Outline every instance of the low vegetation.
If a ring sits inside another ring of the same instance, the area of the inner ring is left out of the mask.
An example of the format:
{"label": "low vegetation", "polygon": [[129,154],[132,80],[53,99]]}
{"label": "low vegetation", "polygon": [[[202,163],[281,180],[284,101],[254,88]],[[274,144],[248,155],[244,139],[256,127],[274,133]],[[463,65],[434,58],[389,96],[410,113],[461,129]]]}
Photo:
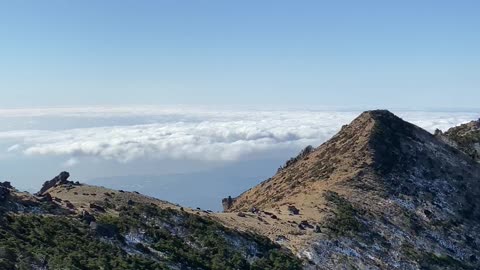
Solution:
{"label": "low vegetation", "polygon": [[325,199],[333,205],[335,210],[333,217],[327,219],[325,226],[335,233],[337,235],[350,235],[363,229],[363,224],[357,220],[356,215],[357,217],[358,210],[353,207],[351,203],[337,193],[332,191],[326,191],[324,195]]}
{"label": "low vegetation", "polygon": [[193,269],[216,269],[220,270],[237,269],[287,269],[301,269],[300,260],[265,238],[251,234],[243,234],[229,230],[213,221],[196,215],[170,209],[161,209],[154,206],[140,205],[126,206],[117,214],[104,214],[96,220],[95,229],[76,218],[65,216],[17,215],[7,215],[2,218],[0,225],[0,269],[32,269],[32,266],[54,269],[172,269],[172,266]]}

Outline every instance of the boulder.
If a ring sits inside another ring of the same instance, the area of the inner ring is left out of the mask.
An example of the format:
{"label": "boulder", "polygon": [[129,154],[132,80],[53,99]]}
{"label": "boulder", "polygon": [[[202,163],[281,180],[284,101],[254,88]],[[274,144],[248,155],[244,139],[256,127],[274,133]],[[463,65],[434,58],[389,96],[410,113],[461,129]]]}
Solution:
{"label": "boulder", "polygon": [[0,186],[3,187],[10,189],[13,189],[13,187],[9,181],[3,181],[5,182],[0,182]]}
{"label": "boulder", "polygon": [[295,207],[296,206],[290,205],[289,204],[288,209],[289,213],[292,215],[298,215],[300,214],[300,210]]}
{"label": "boulder", "polygon": [[103,207],[93,203],[90,203],[89,206],[91,209],[101,212],[105,212],[105,209]]}
{"label": "boulder", "polygon": [[75,209],[75,206],[69,201],[65,201],[66,205],[67,208],[71,209]]}
{"label": "boulder", "polygon": [[10,193],[10,190],[8,188],[1,186],[0,187],[0,202],[5,201],[8,197]]}
{"label": "boulder", "polygon": [[90,224],[95,221],[96,221],[95,217],[88,212],[89,211],[83,210],[81,214],[80,218],[88,224]]}
{"label": "boulder", "polygon": [[42,202],[51,202],[53,200],[52,196],[48,193],[44,193],[40,198],[39,200]]}
{"label": "boulder", "polygon": [[70,176],[70,174],[68,172],[64,171],[65,172],[62,172],[51,180],[45,182],[40,190],[36,195],[40,196],[44,194],[46,191],[55,186],[70,183],[72,183],[67,180]]}
{"label": "boulder", "polygon": [[225,212],[228,211],[228,210],[232,205],[234,201],[234,200],[231,196],[227,196],[229,197],[227,198],[222,199],[222,205]]}

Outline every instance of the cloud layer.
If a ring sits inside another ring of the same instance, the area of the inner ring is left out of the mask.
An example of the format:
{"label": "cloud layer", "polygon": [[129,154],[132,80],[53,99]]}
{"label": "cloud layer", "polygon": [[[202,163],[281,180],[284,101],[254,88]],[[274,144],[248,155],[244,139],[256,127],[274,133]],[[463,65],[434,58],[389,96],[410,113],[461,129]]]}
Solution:
{"label": "cloud layer", "polygon": [[[128,108],[100,108],[96,109],[89,108],[72,110],[64,109],[33,111],[3,111],[3,117],[13,117],[28,119],[42,117],[59,117],[70,118],[75,121],[84,116],[120,118],[135,115],[150,124],[105,126],[71,129],[47,130],[12,130],[0,132],[0,141],[10,143],[5,152],[14,152],[32,156],[66,156],[65,166],[74,166],[78,161],[77,157],[93,157],[124,162],[142,158],[169,159],[184,159],[214,161],[236,160],[275,150],[299,149],[309,144],[318,145],[336,133],[341,126],[348,123],[357,116],[359,112],[314,111],[244,110],[237,111],[225,110],[192,109],[186,110],[177,109],[133,108],[129,110],[133,113],[128,115]],[[464,113],[454,112],[395,112],[400,116],[430,131],[436,128],[444,129],[477,118],[479,114],[468,112]],[[153,120],[147,122],[144,118]]]}

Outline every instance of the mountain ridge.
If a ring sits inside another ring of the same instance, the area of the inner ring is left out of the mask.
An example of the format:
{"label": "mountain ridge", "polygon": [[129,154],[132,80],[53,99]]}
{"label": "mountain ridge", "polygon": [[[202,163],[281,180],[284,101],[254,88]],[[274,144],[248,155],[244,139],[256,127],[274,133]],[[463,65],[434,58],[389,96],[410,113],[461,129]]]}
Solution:
{"label": "mountain ridge", "polygon": [[0,185],[0,269],[170,269],[233,269],[301,269],[301,261],[284,248],[262,236],[252,233],[236,231],[226,227],[211,217],[212,213],[206,211],[189,209],[137,193],[110,189],[68,181],[68,172],[62,172],[57,177],[45,182],[40,192],[33,194],[18,191],[7,182]]}

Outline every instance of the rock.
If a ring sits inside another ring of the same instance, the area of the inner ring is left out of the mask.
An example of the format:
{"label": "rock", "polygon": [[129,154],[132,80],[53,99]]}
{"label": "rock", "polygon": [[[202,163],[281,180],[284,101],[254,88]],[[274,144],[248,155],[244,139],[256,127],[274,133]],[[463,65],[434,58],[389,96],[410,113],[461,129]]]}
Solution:
{"label": "rock", "polygon": [[222,201],[222,205],[225,212],[230,208],[234,201],[234,199],[230,196],[227,197],[229,198],[224,198]]}
{"label": "rock", "polygon": [[8,197],[10,193],[10,190],[8,188],[1,186],[0,187],[0,202],[5,201]]}
{"label": "rock", "polygon": [[246,216],[243,212],[239,212],[238,211],[237,216],[242,217],[246,217]]}
{"label": "rock", "polygon": [[66,207],[70,209],[75,209],[75,205],[68,200],[64,200],[63,202],[64,202]]}
{"label": "rock", "polygon": [[298,215],[300,214],[300,210],[295,207],[296,206],[290,205],[288,207],[288,211],[289,211],[291,215]]}
{"label": "rock", "polygon": [[90,223],[96,221],[95,217],[88,212],[89,211],[83,210],[81,214],[81,219],[83,220],[88,224],[92,224]]}
{"label": "rock", "polygon": [[3,187],[10,189],[14,189],[10,182],[8,181],[3,181],[5,182],[0,182],[0,186]]}
{"label": "rock", "polygon": [[279,168],[278,171],[279,172],[291,166],[301,160],[307,157],[310,153],[314,151],[315,149],[313,146],[309,145],[301,151],[296,157],[293,157],[287,161],[284,165]]}
{"label": "rock", "polygon": [[127,202],[128,206],[129,204],[130,206],[135,204],[135,202],[131,200],[128,200]]}
{"label": "rock", "polygon": [[102,207],[93,203],[90,203],[89,206],[91,209],[101,212],[105,212],[105,209]]}
{"label": "rock", "polygon": [[321,233],[322,231],[320,226],[318,225],[316,225],[314,231],[316,233]]}
{"label": "rock", "polygon": [[66,207],[70,209],[75,209],[75,206],[69,201],[65,201]]}
{"label": "rock", "polygon": [[307,220],[304,220],[300,222],[300,226],[301,225],[305,228],[312,228],[314,227],[310,224],[309,223]]}
{"label": "rock", "polygon": [[44,193],[49,189],[55,186],[64,184],[69,183],[68,179],[70,176],[71,175],[67,172],[65,171],[63,172],[62,172],[57,176],[51,180],[45,182],[40,190],[36,195],[40,196]]}
{"label": "rock", "polygon": [[48,193],[43,194],[40,198],[40,201],[45,202],[51,202],[53,200],[52,196]]}

